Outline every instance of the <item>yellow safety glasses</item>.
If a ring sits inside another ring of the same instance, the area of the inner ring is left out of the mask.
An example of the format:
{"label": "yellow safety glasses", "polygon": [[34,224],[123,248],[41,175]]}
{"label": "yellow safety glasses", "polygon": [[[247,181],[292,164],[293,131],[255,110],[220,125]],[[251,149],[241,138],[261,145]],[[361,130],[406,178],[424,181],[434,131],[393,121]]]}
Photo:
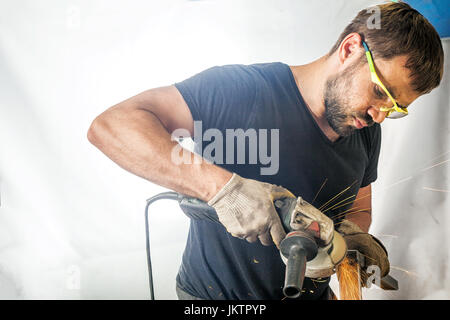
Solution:
{"label": "yellow safety glasses", "polygon": [[369,49],[366,43],[362,40],[363,47],[364,47],[370,70],[371,74],[371,78],[372,82],[378,85],[390,99],[393,103],[393,107],[381,107],[379,111],[387,112],[386,117],[392,119],[396,119],[404,117],[408,115],[408,111],[406,107],[402,107],[397,104],[395,100],[383,84],[379,78],[375,70],[373,59]]}

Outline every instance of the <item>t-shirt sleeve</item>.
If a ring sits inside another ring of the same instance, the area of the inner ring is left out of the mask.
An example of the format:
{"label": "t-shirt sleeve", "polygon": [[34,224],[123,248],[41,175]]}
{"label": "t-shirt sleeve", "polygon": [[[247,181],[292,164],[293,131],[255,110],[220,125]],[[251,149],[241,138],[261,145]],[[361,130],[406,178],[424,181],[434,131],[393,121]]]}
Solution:
{"label": "t-shirt sleeve", "polygon": [[194,121],[202,121],[202,129],[215,128],[221,129],[228,128],[245,128],[255,115],[255,102],[257,94],[257,75],[248,66],[242,65],[228,65],[213,67],[203,71],[183,81],[174,84],[181,94],[186,102],[191,112]]}
{"label": "t-shirt sleeve", "polygon": [[367,167],[365,173],[361,186],[361,188],[365,187],[377,180],[377,170],[380,151],[381,145],[381,128],[379,124],[375,124],[374,127],[373,133],[371,136],[371,147],[369,153],[369,162]]}

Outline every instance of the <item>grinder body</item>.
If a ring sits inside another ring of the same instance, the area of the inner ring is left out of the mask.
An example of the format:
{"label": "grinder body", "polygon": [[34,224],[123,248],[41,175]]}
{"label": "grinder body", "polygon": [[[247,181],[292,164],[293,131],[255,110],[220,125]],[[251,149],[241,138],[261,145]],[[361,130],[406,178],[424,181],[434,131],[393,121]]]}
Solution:
{"label": "grinder body", "polygon": [[[333,245],[334,241],[325,248],[321,248],[318,244],[312,233],[307,230],[292,230],[290,222],[293,214],[297,214],[299,209],[297,202],[297,198],[285,198],[276,200],[274,204],[283,226],[287,235],[280,243],[280,251],[281,257],[286,265],[285,283],[283,289],[284,295],[289,298],[296,298],[300,296],[304,278],[306,273],[308,260],[314,263],[316,256],[329,256],[333,249]],[[179,204],[184,213],[191,219],[204,219],[215,222],[220,223],[218,216],[214,208],[210,206],[206,203],[198,199],[186,196],[180,195],[179,200]],[[315,272],[319,277],[324,276],[328,276],[334,273],[334,266],[340,262],[345,255],[346,251],[345,241],[340,241],[340,236],[335,231],[335,237],[339,243],[340,251],[337,258],[327,259],[332,261],[331,265],[322,266],[321,260],[318,268],[320,272]]]}

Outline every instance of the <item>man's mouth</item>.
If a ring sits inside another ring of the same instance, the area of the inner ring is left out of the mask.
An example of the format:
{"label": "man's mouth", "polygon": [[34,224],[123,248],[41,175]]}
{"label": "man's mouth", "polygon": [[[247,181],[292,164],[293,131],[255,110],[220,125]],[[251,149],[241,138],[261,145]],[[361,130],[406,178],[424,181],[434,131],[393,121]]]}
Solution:
{"label": "man's mouth", "polygon": [[367,125],[364,121],[359,119],[356,117],[354,117],[354,125],[357,129],[361,129],[367,126]]}

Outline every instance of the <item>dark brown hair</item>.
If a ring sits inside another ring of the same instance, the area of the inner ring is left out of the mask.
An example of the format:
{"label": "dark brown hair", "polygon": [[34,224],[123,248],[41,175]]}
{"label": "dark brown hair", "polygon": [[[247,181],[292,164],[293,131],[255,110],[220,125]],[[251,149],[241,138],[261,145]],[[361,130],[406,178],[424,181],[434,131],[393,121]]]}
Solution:
{"label": "dark brown hair", "polygon": [[[370,8],[362,10],[357,15],[341,34],[338,40],[328,54],[333,54],[347,35],[355,32],[359,34],[369,47],[375,61],[379,58],[388,60],[400,55],[408,56],[405,67],[411,71],[411,85],[413,90],[420,94],[428,93],[439,85],[443,75],[444,55],[441,40],[437,32],[425,17],[406,3],[396,3],[392,2],[376,6],[379,10],[374,10]],[[378,29],[371,24],[376,11],[380,12]]]}

